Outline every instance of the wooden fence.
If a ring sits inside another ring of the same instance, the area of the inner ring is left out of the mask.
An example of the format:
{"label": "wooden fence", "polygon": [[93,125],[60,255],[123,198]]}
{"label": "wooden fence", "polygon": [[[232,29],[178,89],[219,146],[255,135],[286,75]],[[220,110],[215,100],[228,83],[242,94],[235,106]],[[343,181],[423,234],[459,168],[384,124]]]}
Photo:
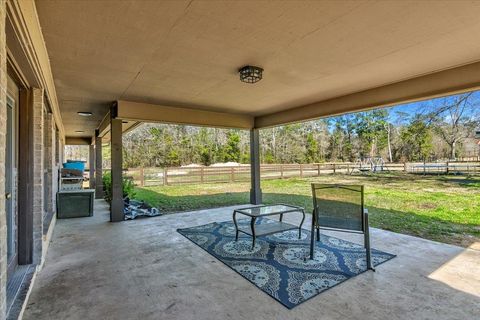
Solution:
{"label": "wooden fence", "polygon": [[[246,182],[250,181],[250,166],[245,165],[233,167],[182,167],[160,168],[136,168],[125,170],[125,176],[131,177],[137,186],[171,185],[184,184],[220,183],[231,182]],[[261,179],[280,179],[296,177],[312,177],[319,176],[323,174],[343,174],[366,173],[371,172],[373,168],[367,167],[360,167],[359,164],[343,162],[341,163],[297,164],[265,164],[261,165]],[[480,174],[480,162],[457,162],[427,163],[419,162],[417,163],[387,163],[380,167],[374,168],[378,171],[390,171],[423,174]]]}

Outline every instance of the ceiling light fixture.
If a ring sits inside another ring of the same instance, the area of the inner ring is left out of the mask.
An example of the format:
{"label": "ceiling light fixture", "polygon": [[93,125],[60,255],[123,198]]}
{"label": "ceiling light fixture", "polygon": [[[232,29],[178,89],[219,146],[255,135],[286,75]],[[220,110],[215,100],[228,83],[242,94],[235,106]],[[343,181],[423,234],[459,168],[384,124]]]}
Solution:
{"label": "ceiling light fixture", "polygon": [[92,116],[92,112],[85,111],[81,111],[76,113],[78,114],[78,115],[87,117]]}
{"label": "ceiling light fixture", "polygon": [[247,65],[239,69],[240,80],[243,82],[252,84],[257,82],[261,80],[262,79],[263,69],[259,67]]}
{"label": "ceiling light fixture", "polygon": [[83,133],[85,132],[81,130],[77,130],[74,132],[79,133]]}

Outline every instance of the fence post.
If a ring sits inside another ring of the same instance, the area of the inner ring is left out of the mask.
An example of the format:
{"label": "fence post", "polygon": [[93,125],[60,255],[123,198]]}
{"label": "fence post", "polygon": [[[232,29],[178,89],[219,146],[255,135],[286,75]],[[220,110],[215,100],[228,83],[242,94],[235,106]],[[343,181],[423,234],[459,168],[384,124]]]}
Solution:
{"label": "fence post", "polygon": [[404,162],[404,171],[406,174],[407,170],[407,164],[408,163]]}
{"label": "fence post", "polygon": [[301,162],[300,165],[300,177],[303,178],[303,167]]}
{"label": "fence post", "polygon": [[144,187],[145,183],[144,178],[144,168],[142,167],[139,168],[140,182],[140,186],[143,187]]}
{"label": "fence post", "polygon": [[168,169],[166,166],[163,171],[163,179],[164,185],[168,185]]}
{"label": "fence post", "polygon": [[449,161],[447,161],[446,164],[446,173],[448,176],[449,172]]}
{"label": "fence post", "polygon": [[333,172],[335,175],[336,171],[336,163],[333,163]]}
{"label": "fence post", "polygon": [[320,167],[320,163],[318,163],[317,166],[317,176],[320,176],[320,169],[321,171]]}
{"label": "fence post", "polygon": [[204,169],[202,166],[200,169],[200,175],[201,183],[205,182],[204,181]]}
{"label": "fence post", "polygon": [[230,178],[231,182],[234,182],[234,167],[231,167],[231,171]]}

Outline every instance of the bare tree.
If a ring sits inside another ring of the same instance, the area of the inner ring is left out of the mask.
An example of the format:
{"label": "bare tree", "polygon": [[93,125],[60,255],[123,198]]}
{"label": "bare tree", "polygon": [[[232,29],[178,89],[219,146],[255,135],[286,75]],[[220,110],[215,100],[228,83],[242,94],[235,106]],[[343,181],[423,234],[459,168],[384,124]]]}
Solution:
{"label": "bare tree", "polygon": [[391,125],[387,120],[384,124],[386,132],[387,132],[387,140],[388,150],[389,162],[393,162],[392,151],[391,134],[392,136],[392,127]]}
{"label": "bare tree", "polygon": [[444,98],[442,106],[431,113],[430,117],[434,122],[435,131],[445,142],[449,147],[451,160],[456,158],[458,143],[467,138],[472,136],[475,126],[478,125],[478,119],[475,114],[475,110],[479,104],[472,92],[451,97]]}

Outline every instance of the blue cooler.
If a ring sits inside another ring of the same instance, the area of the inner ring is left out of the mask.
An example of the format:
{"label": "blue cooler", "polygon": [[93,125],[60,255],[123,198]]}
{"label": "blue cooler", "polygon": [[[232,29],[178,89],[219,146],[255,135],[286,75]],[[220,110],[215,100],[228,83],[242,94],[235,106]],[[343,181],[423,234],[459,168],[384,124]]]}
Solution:
{"label": "blue cooler", "polygon": [[85,171],[85,163],[82,161],[68,161],[65,163],[63,163],[63,168],[68,169],[69,169],[79,170],[83,172]]}

